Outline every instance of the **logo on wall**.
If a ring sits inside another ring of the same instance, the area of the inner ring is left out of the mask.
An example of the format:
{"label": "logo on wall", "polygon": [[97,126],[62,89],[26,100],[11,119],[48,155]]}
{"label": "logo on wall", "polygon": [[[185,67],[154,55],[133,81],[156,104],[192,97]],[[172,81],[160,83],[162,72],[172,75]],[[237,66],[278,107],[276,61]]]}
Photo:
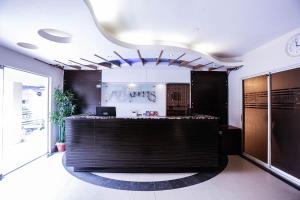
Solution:
{"label": "logo on wall", "polygon": [[133,91],[129,92],[129,94],[131,99],[134,98],[147,98],[148,100],[148,101],[152,102],[156,102],[156,95],[155,91]]}
{"label": "logo on wall", "polygon": [[154,84],[146,84],[132,85],[116,83],[103,83],[104,87],[102,87],[102,95],[104,95],[105,101],[105,102],[124,103],[156,103],[157,98]]}

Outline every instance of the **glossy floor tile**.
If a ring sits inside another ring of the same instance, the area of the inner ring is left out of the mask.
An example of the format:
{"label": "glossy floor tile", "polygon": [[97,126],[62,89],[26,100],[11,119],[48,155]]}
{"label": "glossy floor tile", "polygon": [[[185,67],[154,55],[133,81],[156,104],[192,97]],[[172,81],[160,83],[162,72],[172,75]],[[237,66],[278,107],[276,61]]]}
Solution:
{"label": "glossy floor tile", "polygon": [[169,180],[178,179],[194,175],[195,173],[152,173],[154,174],[146,173],[92,173],[103,177],[114,179],[128,181],[145,182],[164,181]]}
{"label": "glossy floor tile", "polygon": [[[84,182],[70,175],[62,166],[62,154],[58,153],[48,158],[43,157],[8,175],[0,182],[0,200],[26,199],[35,200],[84,200],[110,200],[114,199],[131,200],[180,200],[184,199],[195,200],[273,200],[300,200],[300,192],[297,190],[238,156],[230,156],[228,165],[222,173],[215,177],[205,182],[195,185],[179,189],[150,192],[142,192],[118,190],[105,188]],[[105,176],[123,179],[129,177],[133,180],[140,180],[167,179],[187,175],[185,174],[162,174],[160,178],[156,173],[152,178],[150,174],[140,174],[130,177],[130,174],[105,174]]]}

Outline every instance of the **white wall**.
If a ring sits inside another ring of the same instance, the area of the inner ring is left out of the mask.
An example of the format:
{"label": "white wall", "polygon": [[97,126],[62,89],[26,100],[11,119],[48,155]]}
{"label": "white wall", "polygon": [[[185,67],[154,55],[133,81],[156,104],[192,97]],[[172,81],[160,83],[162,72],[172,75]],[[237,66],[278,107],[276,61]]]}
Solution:
{"label": "white wall", "polygon": [[229,76],[229,124],[239,127],[242,127],[241,117],[242,113],[242,79],[258,75],[266,74],[269,72],[273,72],[282,71],[282,70],[300,67],[300,57],[291,57],[287,55],[285,50],[287,41],[294,35],[300,32],[300,28],[299,28],[258,48],[244,55],[244,67],[238,71],[232,72]]}
{"label": "white wall", "polygon": [[134,111],[139,112],[137,113],[142,114],[148,111],[157,111],[160,117],[161,116],[166,116],[166,85],[164,84],[157,84],[155,87],[156,98],[156,102],[154,103],[145,102],[141,103],[136,103],[116,102],[112,103],[108,102],[105,102],[104,97],[105,99],[105,95],[102,89],[101,101],[101,105],[104,106],[111,106],[116,107],[116,111],[117,117],[123,117],[134,116],[136,115],[132,112]]}
{"label": "white wall", "polygon": [[[11,67],[25,71],[30,72],[37,74],[46,76],[50,78],[50,84],[51,84],[49,88],[51,92],[51,99],[50,97],[51,105],[50,112],[53,111],[53,110],[55,106],[53,97],[54,89],[57,88],[62,88],[63,86],[63,71],[59,69],[57,69],[46,64],[33,59],[27,56],[20,54],[16,52],[0,46],[0,65],[3,65]],[[57,130],[56,126],[52,124],[51,128],[50,149],[53,149],[56,141],[57,135]]]}
{"label": "white wall", "polygon": [[148,110],[153,111],[158,111],[160,116],[166,116],[166,83],[190,83],[191,75],[191,71],[185,68],[180,68],[174,69],[174,66],[157,66],[154,64],[150,63],[145,66],[136,66],[128,67],[124,69],[120,69],[102,70],[102,82],[111,83],[122,83],[126,84],[131,83],[154,83],[160,85],[156,87],[157,103],[140,104],[142,103],[112,104],[107,103],[102,99],[101,106],[116,106],[117,114],[119,116],[132,116],[131,111],[136,110],[141,114]]}
{"label": "white wall", "polygon": [[[118,69],[106,70],[102,70],[102,82],[111,82],[144,83],[148,82],[157,83],[190,83],[190,70],[182,69],[151,69],[147,69],[143,68],[145,69]],[[149,68],[151,68],[150,65]]]}

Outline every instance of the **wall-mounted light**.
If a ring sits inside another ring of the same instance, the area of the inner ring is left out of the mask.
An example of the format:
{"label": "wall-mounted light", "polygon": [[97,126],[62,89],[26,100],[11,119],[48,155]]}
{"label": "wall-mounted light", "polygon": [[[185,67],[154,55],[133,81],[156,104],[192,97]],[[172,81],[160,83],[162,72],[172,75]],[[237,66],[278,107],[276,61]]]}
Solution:
{"label": "wall-mounted light", "polygon": [[101,88],[102,86],[102,85],[101,81],[98,81],[97,85],[96,83],[96,88]]}
{"label": "wall-mounted light", "polygon": [[160,83],[156,85],[157,88],[161,88],[164,87],[164,84]]}
{"label": "wall-mounted light", "polygon": [[138,86],[134,83],[131,83],[127,85],[129,86],[127,87],[132,88]]}

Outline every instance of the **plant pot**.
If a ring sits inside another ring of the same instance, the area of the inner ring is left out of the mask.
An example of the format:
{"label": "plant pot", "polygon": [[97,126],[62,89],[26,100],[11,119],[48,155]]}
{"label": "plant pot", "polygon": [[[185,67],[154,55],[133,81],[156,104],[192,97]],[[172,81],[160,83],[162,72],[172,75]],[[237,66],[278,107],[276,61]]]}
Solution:
{"label": "plant pot", "polygon": [[57,142],[56,145],[58,152],[64,152],[65,150],[65,143],[61,143]]}

